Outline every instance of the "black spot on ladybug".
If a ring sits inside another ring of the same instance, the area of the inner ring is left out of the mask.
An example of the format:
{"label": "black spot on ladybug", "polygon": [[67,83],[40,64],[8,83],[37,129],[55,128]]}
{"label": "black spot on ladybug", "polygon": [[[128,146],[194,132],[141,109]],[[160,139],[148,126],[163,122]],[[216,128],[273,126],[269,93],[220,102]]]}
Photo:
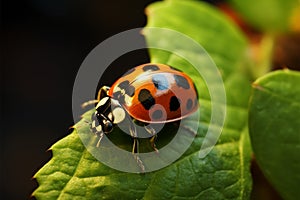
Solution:
{"label": "black spot on ladybug", "polygon": [[155,110],[152,114],[152,119],[159,120],[157,119],[161,119],[161,118],[163,114],[164,113],[160,110]]}
{"label": "black spot on ladybug", "polygon": [[126,91],[126,94],[130,96],[131,97],[133,97],[135,93],[135,89],[134,86],[131,85],[131,87],[130,85]]}
{"label": "black spot on ladybug", "polygon": [[174,75],[175,80],[178,87],[181,87],[185,89],[189,89],[190,87],[190,86],[186,78],[182,76],[178,75]]}
{"label": "black spot on ladybug", "polygon": [[127,80],[125,81],[124,81],[120,83],[119,83],[118,87],[125,90],[127,89],[129,85],[129,81]]}
{"label": "black spot on ladybug", "polygon": [[126,76],[130,74],[135,71],[135,68],[132,68],[128,70],[123,76]]}
{"label": "black spot on ladybug", "polygon": [[159,70],[159,67],[156,65],[150,64],[152,65],[147,65],[143,67],[143,71],[155,71]]}
{"label": "black spot on ladybug", "polygon": [[189,110],[193,107],[193,103],[192,99],[188,99],[186,106],[187,110]]}
{"label": "black spot on ladybug", "polygon": [[164,90],[168,89],[169,86],[167,78],[165,76],[161,74],[155,74],[154,76],[153,74],[152,81],[153,83],[158,90]]}
{"label": "black spot on ladybug", "polygon": [[155,100],[151,94],[149,90],[145,89],[144,89],[140,90],[140,91],[138,95],[138,99],[145,109],[148,110],[155,104]]}
{"label": "black spot on ladybug", "polygon": [[180,108],[180,103],[177,97],[176,96],[172,96],[170,99],[170,111],[174,111],[178,110],[179,106]]}
{"label": "black spot on ladybug", "polygon": [[119,88],[125,90],[125,94],[129,95],[131,97],[134,95],[135,91],[135,90],[134,86],[130,85],[128,80],[121,82],[118,86]]}
{"label": "black spot on ladybug", "polygon": [[113,93],[113,98],[118,100],[121,104],[124,104],[125,101],[124,98],[125,100],[124,95],[122,95],[121,91],[118,91]]}

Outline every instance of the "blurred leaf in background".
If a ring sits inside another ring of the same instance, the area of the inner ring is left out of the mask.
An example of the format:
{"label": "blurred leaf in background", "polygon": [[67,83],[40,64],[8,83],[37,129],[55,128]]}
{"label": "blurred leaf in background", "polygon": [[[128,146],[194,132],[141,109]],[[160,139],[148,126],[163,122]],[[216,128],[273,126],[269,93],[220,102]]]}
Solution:
{"label": "blurred leaf in background", "polygon": [[249,127],[252,145],[256,159],[261,169],[276,189],[284,199],[300,199],[300,194],[298,187],[300,180],[300,176],[299,172],[300,166],[300,159],[299,155],[300,149],[300,125],[299,121],[300,117],[300,72],[285,70],[280,70],[268,74],[260,78],[253,83],[253,92],[250,103],[249,122]]}
{"label": "blurred leaf in background", "polygon": [[230,3],[236,11],[240,13],[243,17],[245,21],[254,27],[264,32],[276,33],[294,31],[299,30],[300,12],[300,2],[297,0],[242,0],[244,1],[236,0],[229,0]]}

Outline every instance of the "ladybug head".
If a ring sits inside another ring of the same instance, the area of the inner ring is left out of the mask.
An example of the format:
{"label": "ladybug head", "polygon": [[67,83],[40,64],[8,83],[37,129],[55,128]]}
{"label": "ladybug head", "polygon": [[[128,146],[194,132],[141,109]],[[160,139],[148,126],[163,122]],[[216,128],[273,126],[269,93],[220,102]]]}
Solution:
{"label": "ladybug head", "polygon": [[126,116],[126,112],[119,103],[118,101],[108,96],[104,96],[99,102],[96,107],[96,110],[92,116],[92,121],[91,128],[94,133],[99,134],[102,132],[106,134],[111,133],[115,125],[123,121],[125,121],[124,120]]}

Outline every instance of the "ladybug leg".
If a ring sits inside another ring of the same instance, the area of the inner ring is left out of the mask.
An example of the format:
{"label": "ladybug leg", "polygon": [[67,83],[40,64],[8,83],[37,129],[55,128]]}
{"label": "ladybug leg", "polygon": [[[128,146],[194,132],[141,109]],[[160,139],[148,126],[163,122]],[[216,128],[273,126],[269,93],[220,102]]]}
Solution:
{"label": "ladybug leg", "polygon": [[132,123],[131,123],[129,128],[130,134],[133,139],[133,143],[132,154],[138,165],[142,171],[143,172],[145,171],[145,167],[143,163],[138,154],[139,154],[139,144],[137,136],[136,130]]}
{"label": "ladybug leg", "polygon": [[138,144],[139,146],[137,138],[137,134],[135,126],[131,123],[130,123],[129,127],[129,131],[131,136],[134,140],[132,152],[134,155],[134,153],[138,153],[139,151]]}
{"label": "ladybug leg", "polygon": [[155,140],[156,142],[157,136],[158,135],[154,135],[152,138],[151,136],[150,143],[152,147],[156,153],[159,153],[159,151],[156,147]]}
{"label": "ladybug leg", "polygon": [[149,125],[145,125],[144,127],[147,132],[151,135],[152,135],[151,139],[149,140],[151,145],[151,146],[156,153],[159,153],[159,151],[156,147],[155,140],[156,142],[157,136],[155,129],[151,126]]}
{"label": "ladybug leg", "polygon": [[99,139],[96,145],[97,148],[101,147],[100,146],[101,141],[103,137],[104,132],[101,132],[99,135]]}
{"label": "ladybug leg", "polygon": [[138,148],[139,144],[137,138],[134,138],[134,142],[132,152],[133,156],[137,163],[143,173],[145,172],[145,167],[143,163],[138,154],[139,152],[138,153]]}

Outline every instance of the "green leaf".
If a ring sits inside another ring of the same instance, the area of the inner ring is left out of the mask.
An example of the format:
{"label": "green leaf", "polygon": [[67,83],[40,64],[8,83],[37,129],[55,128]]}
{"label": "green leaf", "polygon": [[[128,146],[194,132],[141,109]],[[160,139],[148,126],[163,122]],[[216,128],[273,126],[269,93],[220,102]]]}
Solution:
{"label": "green leaf", "polygon": [[[222,134],[213,150],[205,159],[218,164],[214,166],[208,165],[208,162],[195,157],[190,158],[188,163],[186,158],[182,162],[186,161],[186,164],[174,167],[174,175],[186,170],[193,171],[192,175],[174,176],[169,179],[178,181],[170,186],[173,187],[180,184],[179,190],[172,194],[178,196],[184,196],[184,192],[191,194],[201,194],[201,198],[206,199],[222,199],[226,198],[237,199],[248,199],[251,189],[250,160],[251,148],[248,140],[247,113],[248,102],[250,91],[249,77],[241,73],[245,69],[247,41],[237,28],[223,15],[212,7],[204,3],[191,1],[174,1],[158,2],[147,8],[146,12],[149,16],[147,27],[156,27],[172,29],[189,36],[199,44],[203,46],[216,64],[223,79],[226,91],[227,101],[227,105],[225,124],[223,128]],[[211,99],[208,87],[203,79],[194,69],[189,62],[174,53],[175,52],[197,61],[198,57],[206,57],[200,52],[194,52],[195,50],[189,43],[178,41],[181,38],[172,38],[167,34],[163,37],[154,31],[144,32],[149,45],[157,44],[163,49],[173,49],[174,52],[168,52],[153,48],[150,52],[152,62],[165,63],[181,70],[188,74],[193,80],[198,90],[200,101],[200,117],[201,115],[199,134],[200,138],[196,138],[195,142],[188,151],[195,153],[195,150],[200,148],[208,126],[211,121]],[[212,67],[206,59],[202,58],[197,64],[204,66],[204,73]],[[173,195],[166,196],[163,191],[155,196],[169,198]],[[163,185],[165,190],[168,190],[170,183]],[[208,79],[212,79],[216,74],[210,74]],[[201,182],[201,187],[195,188],[194,185],[199,185]],[[198,169],[202,172],[199,173],[193,169]],[[165,174],[164,170],[158,173]],[[230,52],[226,49],[230,46]],[[186,177],[194,177],[193,180]],[[215,188],[207,190],[205,188]],[[221,191],[219,193],[214,190]]]}
{"label": "green leaf", "polygon": [[[93,136],[89,129],[91,111],[86,113],[81,121],[75,125],[73,133],[58,142],[52,147],[53,157],[35,176],[40,186],[33,194],[38,199],[169,199],[248,199],[251,191],[250,158],[251,152],[247,124],[248,118],[247,106],[251,88],[247,76],[243,74],[247,41],[237,28],[223,15],[214,8],[204,3],[193,1],[166,1],[154,3],[147,8],[148,18],[148,27],[157,27],[170,28],[183,33],[192,38],[206,49],[217,65],[224,82],[227,97],[225,125],[217,144],[207,156],[199,159],[199,152],[211,121],[212,104],[208,89],[203,77],[199,76],[187,61],[172,53],[154,49],[150,50],[151,61],[172,65],[190,75],[194,81],[200,97],[200,122],[191,120],[186,123],[199,123],[198,133],[193,142],[184,155],[170,165],[157,171],[143,174],[135,174],[118,171],[108,167],[94,158],[81,142],[88,143],[95,147],[98,138]],[[116,128],[109,139],[124,149],[130,151],[132,144],[131,138]],[[191,58],[200,58],[198,64],[209,67],[211,62],[206,56],[200,55],[185,43],[175,48]],[[172,45],[175,38],[170,38],[165,35],[149,34],[145,28],[145,36],[149,45]],[[157,145],[159,149],[168,142],[174,131],[168,125],[158,136]],[[146,152],[148,142],[141,141],[140,148]],[[209,78],[213,79],[217,74],[208,74]],[[217,101],[217,107],[226,106]],[[190,137],[187,131],[184,137]]]}
{"label": "green leaf", "polygon": [[[190,37],[204,47],[219,68],[220,72],[224,78],[228,77],[231,73],[236,72],[242,69],[244,70],[244,66],[246,58],[246,50],[248,43],[238,28],[224,15],[216,9],[205,3],[200,2],[188,1],[169,0],[164,2],[158,2],[151,5],[146,9],[146,13],[149,15],[147,27],[157,27],[173,29]],[[166,63],[169,58],[169,54],[165,52],[150,49],[152,62],[159,62]],[[147,43],[155,43],[163,45],[164,40],[168,38],[151,35],[147,35]],[[170,38],[168,45],[172,45]],[[188,49],[186,46],[180,48]]]}
{"label": "green leaf", "polygon": [[300,26],[295,24],[294,23],[294,17],[298,17],[297,23],[299,23],[299,13],[299,8],[300,4],[298,0],[239,0],[228,0],[232,5],[243,17],[248,23],[262,31],[273,32],[285,32],[299,27],[292,27],[295,26]]}
{"label": "green leaf", "polygon": [[38,199],[92,199],[141,199],[150,181],[152,174],[146,174],[142,175],[138,174],[129,174],[120,172],[110,168],[100,162],[93,157],[82,143],[78,133],[79,130],[82,136],[89,137],[93,143],[97,138],[93,137],[86,122],[90,122],[92,110],[83,115],[83,119],[74,126],[74,130],[71,134],[59,141],[50,148],[53,153],[53,158],[41,169],[36,173],[35,177],[40,185],[34,192],[33,195]]}
{"label": "green leaf", "polygon": [[300,72],[285,70],[280,70],[268,74],[256,80],[253,86],[253,92],[250,105],[249,120],[249,125],[251,140],[256,159],[261,169],[268,179],[280,193],[284,199],[300,199],[300,194],[299,190],[300,176],[299,172],[300,166],[300,159],[299,155],[300,145],[300,125],[299,121],[300,117]]}

